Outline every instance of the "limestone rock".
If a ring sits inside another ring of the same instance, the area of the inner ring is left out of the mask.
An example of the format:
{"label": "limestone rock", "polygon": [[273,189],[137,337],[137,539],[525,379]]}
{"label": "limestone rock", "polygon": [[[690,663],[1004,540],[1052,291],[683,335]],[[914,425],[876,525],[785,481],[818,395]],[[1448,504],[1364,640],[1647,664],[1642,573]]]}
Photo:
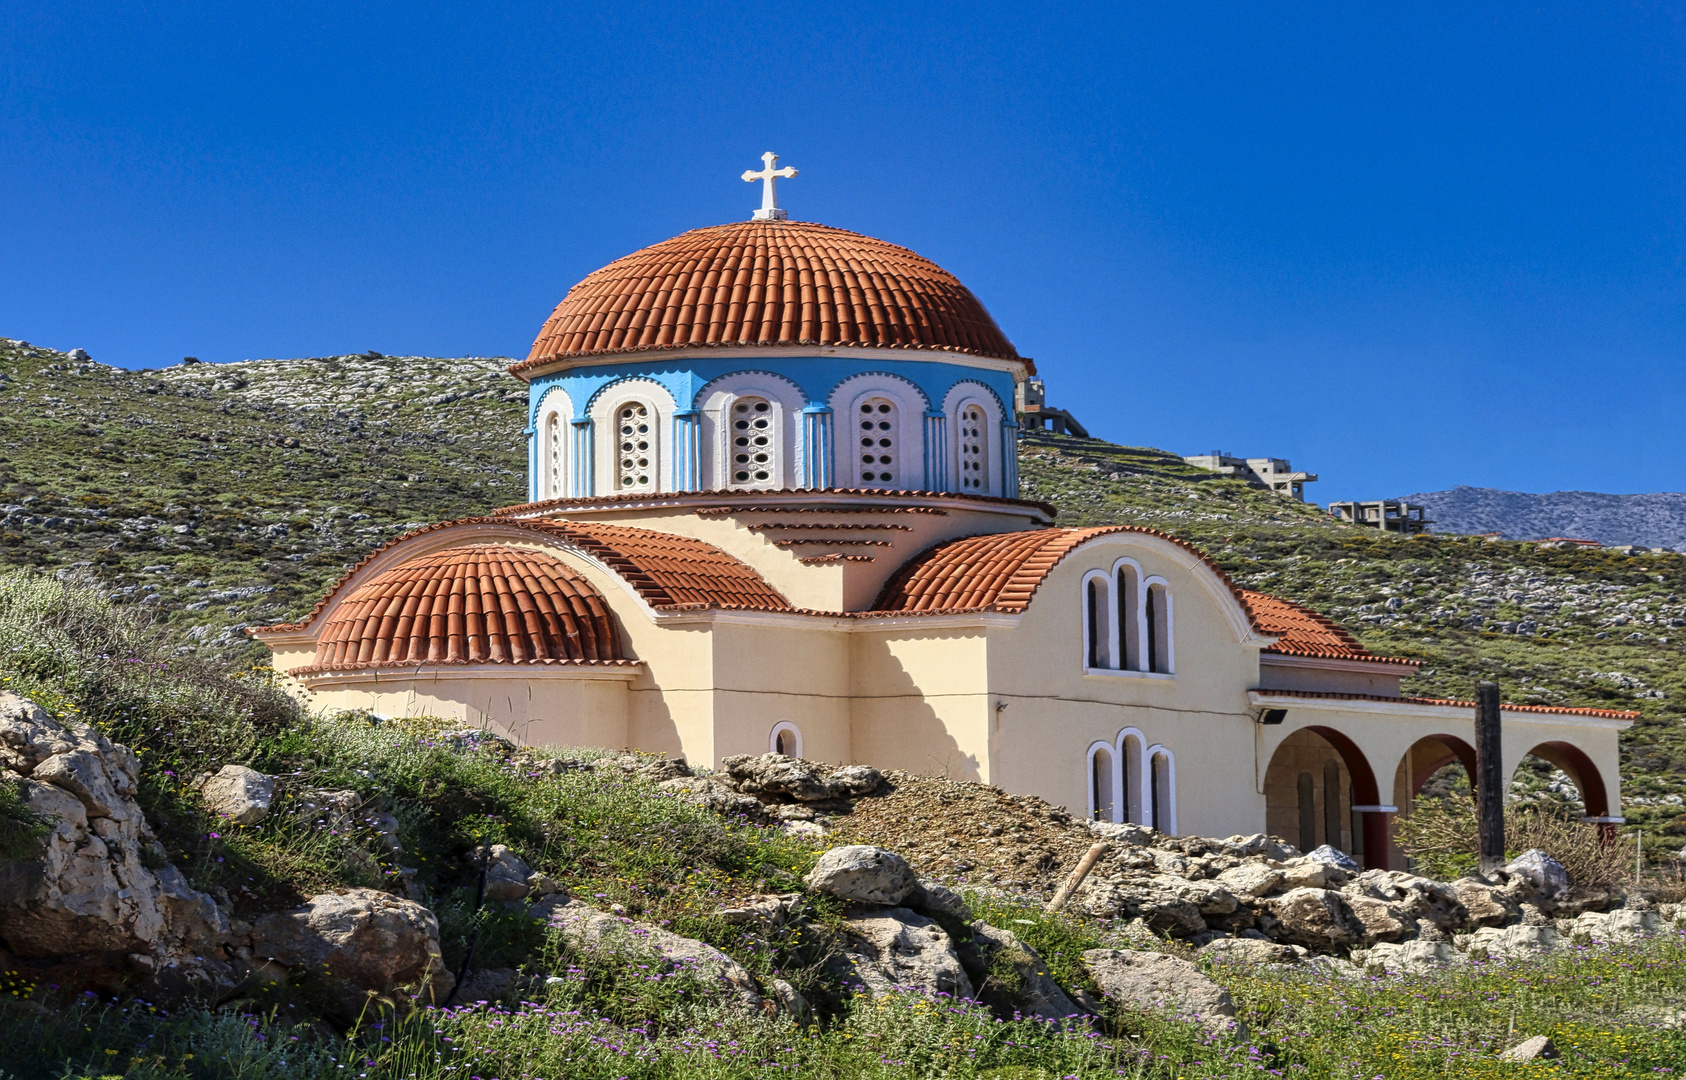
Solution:
{"label": "limestone rock", "polygon": [[1079,890],[1071,905],[1081,912],[1103,918],[1139,918],[1153,931],[1180,937],[1187,937],[1205,931],[1206,924],[1198,906],[1184,895],[1185,890],[1164,888],[1164,882],[1173,881],[1184,887],[1194,885],[1186,880],[1154,875],[1146,878],[1128,877],[1097,879],[1092,876]]}
{"label": "limestone rock", "polygon": [[[1010,996],[1012,1009],[1020,1014],[1050,1020],[1061,1020],[1087,1011],[1072,1000],[1049,974],[1046,963],[1037,951],[1017,937],[1013,932],[977,922],[971,926],[977,958],[974,974],[979,977],[978,992],[989,1000],[991,988],[982,975],[1001,957],[1011,966],[1017,983],[1016,992]],[[961,955],[963,966],[968,959]]]}
{"label": "limestone rock", "polygon": [[1450,930],[1466,924],[1469,916],[1454,890],[1446,884],[1404,872],[1377,870],[1369,870],[1357,875],[1342,890],[1347,897],[1365,896],[1388,903],[1393,912],[1407,924],[1425,920],[1441,930]]}
{"label": "limestone rock", "polygon": [[831,849],[824,853],[804,881],[809,888],[846,900],[893,907],[906,899],[916,886],[916,878],[912,870],[900,856],[881,848],[864,845],[850,845]]}
{"label": "limestone rock", "polygon": [[1269,902],[1271,912],[1280,923],[1280,937],[1285,941],[1319,951],[1352,946],[1362,938],[1364,928],[1340,894],[1326,889],[1296,888]]}
{"label": "limestone rock", "polygon": [[931,994],[946,994],[967,999],[974,997],[974,988],[960,962],[951,938],[938,923],[905,907],[892,907],[844,920],[843,956],[854,979],[874,996],[896,989],[912,989]]}
{"label": "limestone rock", "polygon": [[260,772],[241,765],[226,765],[204,782],[200,792],[207,809],[236,825],[245,826],[258,824],[268,817],[274,794],[275,780]]}
{"label": "limestone rock", "polygon": [[1251,861],[1221,872],[1216,878],[1217,882],[1238,896],[1250,898],[1264,897],[1276,892],[1283,886],[1285,879],[1283,871],[1271,867],[1263,862]]}
{"label": "limestone rock", "polygon": [[356,813],[363,803],[361,797],[355,790],[312,789],[300,793],[288,804],[284,804],[290,813],[300,824],[344,832],[354,828]]}
{"label": "limestone rock", "polygon": [[1275,837],[1261,833],[1249,835],[1236,835],[1221,841],[1222,849],[1228,855],[1238,858],[1259,858],[1280,862],[1299,857],[1300,851]]}
{"label": "limestone rock", "polygon": [[1194,964],[1159,953],[1093,949],[1083,952],[1084,967],[1106,998],[1137,1009],[1166,1011],[1216,1029],[1228,1028],[1235,1021],[1235,1007],[1227,991],[1201,973]]}
{"label": "limestone rock", "polygon": [[726,816],[743,815],[760,821],[765,815],[762,803],[751,796],[742,794],[715,777],[676,777],[658,783],[658,787],[710,811]]}
{"label": "limestone rock", "polygon": [[1216,963],[1251,965],[1274,964],[1292,964],[1300,962],[1300,954],[1292,947],[1261,939],[1240,937],[1216,939],[1200,949],[1200,955]]}
{"label": "limestone rock", "polygon": [[1525,1062],[1557,1058],[1558,1052],[1549,1036],[1539,1035],[1530,1038],[1519,1044],[1503,1052],[1499,1059],[1506,1062]]}
{"label": "limestone rock", "polygon": [[768,981],[767,998],[777,1015],[788,1019],[800,1026],[806,1026],[812,1019],[811,1007],[804,996],[785,980],[775,978]]}
{"label": "limestone rock", "polygon": [[782,824],[782,830],[789,836],[812,841],[823,841],[829,834],[828,830],[816,821],[799,819],[786,821]]}
{"label": "limestone rock", "polygon": [[1331,863],[1303,856],[1284,863],[1282,867],[1284,889],[1289,891],[1302,888],[1322,889],[1329,888],[1338,888],[1346,882],[1347,876],[1343,870]]}
{"label": "limestone rock", "polygon": [[440,956],[437,919],[425,906],[375,890],[356,889],[314,896],[301,908],[262,916],[253,923],[252,949],[255,956],[270,958],[298,972],[322,979],[330,1010],[342,1021],[353,1021],[367,1004],[369,991],[395,1000],[408,999],[425,1005],[444,1001],[452,982]]}
{"label": "limestone rock", "polygon": [[942,884],[923,878],[918,878],[914,888],[903,901],[905,905],[925,912],[942,915],[969,922],[971,918],[971,913],[963,897],[956,891]]}
{"label": "limestone rock", "polygon": [[1365,895],[1344,894],[1348,906],[1363,928],[1363,939],[1367,942],[1397,942],[1415,930],[1415,920],[1407,911],[1388,902]]}
{"label": "limestone rock", "polygon": [[534,906],[533,915],[561,931],[563,937],[578,950],[601,957],[654,960],[669,971],[689,970],[713,985],[720,996],[746,1010],[761,1011],[763,1000],[753,976],[733,959],[713,946],[655,927],[606,913],[559,893]]}
{"label": "limestone rock", "polygon": [[1569,892],[1569,882],[1566,868],[1542,849],[1529,849],[1503,867],[1506,874],[1524,881],[1534,890],[1534,904],[1548,909]]}
{"label": "limestone rock", "polygon": [[210,898],[190,887],[180,873],[167,864],[155,872],[144,863],[143,850],[157,852],[151,832],[133,796],[138,786],[139,761],[132,752],[82,723],[60,723],[26,698],[0,692],[0,782],[16,784],[22,802],[45,822],[49,830],[32,857],[0,862],[0,939],[16,955],[41,958],[81,954],[127,954],[151,960],[150,966],[132,963],[139,970],[181,982],[209,980],[213,988],[233,978],[220,955],[229,925]]}
{"label": "limestone rock", "polygon": [[513,850],[502,844],[493,844],[488,854],[485,893],[485,899],[489,901],[509,901],[520,900],[529,894],[528,879],[533,876],[533,871]]}
{"label": "limestone rock", "polygon": [[875,790],[883,783],[882,773],[874,768],[862,765],[842,766],[826,775],[826,784],[833,798],[853,798],[866,795]]}
{"label": "limestone rock", "polygon": [[846,766],[827,772],[812,762],[775,753],[758,755],[736,755],[723,758],[721,764],[738,792],[763,797],[784,797],[807,802],[856,797],[876,789],[882,782],[882,773],[865,765]]}
{"label": "limestone rock", "polygon": [[1461,878],[1451,884],[1454,893],[1467,912],[1470,924],[1477,927],[1500,926],[1516,918],[1519,913],[1519,906],[1501,890],[1474,878]]}
{"label": "limestone rock", "polygon": [[1149,846],[1157,834],[1151,829],[1136,824],[1090,821],[1087,826],[1097,837],[1117,843],[1135,846]]}
{"label": "limestone rock", "polygon": [[1419,939],[1401,943],[1382,943],[1371,948],[1365,962],[1367,970],[1379,970],[1390,973],[1425,974],[1451,965],[1459,959],[1455,950],[1448,942]]}
{"label": "limestone rock", "polygon": [[1497,958],[1523,956],[1555,949],[1560,941],[1560,935],[1553,927],[1516,925],[1504,928],[1486,927],[1478,929],[1470,936],[1468,951],[1473,958],[1493,957]]}
{"label": "limestone rock", "polygon": [[788,913],[784,899],[777,895],[752,896],[729,907],[716,910],[716,916],[729,923],[756,927],[765,932],[775,932],[785,925]]}
{"label": "limestone rock", "polygon": [[1328,844],[1324,844],[1303,856],[1308,860],[1325,863],[1335,867],[1350,875],[1357,875],[1362,869],[1350,856]]}
{"label": "limestone rock", "polygon": [[1572,924],[1571,934],[1574,940],[1626,944],[1630,944],[1655,935],[1662,926],[1657,912],[1620,909],[1608,913],[1584,912]]}
{"label": "limestone rock", "polygon": [[452,996],[452,1002],[457,1005],[480,1002],[496,1002],[503,1001],[518,989],[520,976],[516,970],[509,968],[492,968],[471,971]]}

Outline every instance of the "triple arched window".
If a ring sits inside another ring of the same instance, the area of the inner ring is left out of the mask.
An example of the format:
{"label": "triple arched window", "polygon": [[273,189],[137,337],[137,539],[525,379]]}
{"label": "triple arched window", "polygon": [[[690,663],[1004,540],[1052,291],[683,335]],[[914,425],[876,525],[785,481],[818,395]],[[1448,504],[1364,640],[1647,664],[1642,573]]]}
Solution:
{"label": "triple arched window", "polygon": [[1093,820],[1144,825],[1168,834],[1176,834],[1175,766],[1172,751],[1160,744],[1149,746],[1142,732],[1134,728],[1125,728],[1110,742],[1095,742],[1089,749],[1087,758],[1088,816]]}
{"label": "triple arched window", "polygon": [[887,398],[873,397],[862,401],[858,407],[858,436],[861,482],[863,487],[878,488],[899,487],[897,479],[899,474],[898,415],[896,404]]}
{"label": "triple arched window", "polygon": [[1172,602],[1168,584],[1162,577],[1145,577],[1135,561],[1121,558],[1110,571],[1097,569],[1085,574],[1083,587],[1084,667],[1092,673],[1133,672],[1170,675],[1174,673]]}

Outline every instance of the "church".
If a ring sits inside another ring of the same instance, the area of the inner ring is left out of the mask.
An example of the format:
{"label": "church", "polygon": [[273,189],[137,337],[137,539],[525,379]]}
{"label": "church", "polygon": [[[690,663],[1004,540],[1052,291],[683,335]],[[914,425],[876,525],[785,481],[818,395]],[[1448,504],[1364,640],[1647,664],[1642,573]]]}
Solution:
{"label": "church", "polygon": [[[640,748],[715,767],[725,755],[774,753],[974,780],[1041,797],[1088,817],[1211,836],[1269,831],[1305,848],[1328,843],[1377,868],[1398,863],[1389,828],[1434,771],[1459,761],[1473,773],[1473,705],[1401,695],[1412,661],[1371,653],[1339,626],[1289,600],[1238,588],[1202,550],[1143,526],[1058,527],[1054,507],[1017,497],[1015,389],[1036,372],[961,281],[911,250],[843,229],[791,220],[777,202],[775,156],[758,172],[763,206],[747,221],[696,229],[613,261],[570,288],[510,375],[528,385],[529,502],[419,529],[368,553],[300,622],[252,629],[290,690],[312,708],[446,717],[530,744]],[[1618,737],[1633,713],[1509,704],[1502,710],[1505,775],[1533,753],[1574,779],[1590,821],[1619,823]]]}

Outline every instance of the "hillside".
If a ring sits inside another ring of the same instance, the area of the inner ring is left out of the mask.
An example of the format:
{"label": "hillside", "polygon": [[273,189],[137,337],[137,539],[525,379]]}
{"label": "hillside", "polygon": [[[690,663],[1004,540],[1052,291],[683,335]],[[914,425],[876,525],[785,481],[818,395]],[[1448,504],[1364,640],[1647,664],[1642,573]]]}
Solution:
{"label": "hillside", "polygon": [[[239,627],[300,616],[344,569],[373,546],[419,524],[481,512],[524,499],[523,391],[502,372],[506,359],[353,356],[124,371],[0,340],[0,400],[9,418],[0,433],[0,567],[30,566],[96,577],[121,601],[144,605],[179,638],[181,651],[245,663],[263,658]],[[1627,734],[1625,794],[1630,822],[1686,843],[1686,730],[1686,555],[1628,556],[1441,535],[1404,539],[1336,524],[1317,510],[1188,466],[1172,453],[1067,437],[1029,435],[1020,454],[1025,496],[1055,503],[1065,524],[1123,522],[1151,525],[1204,546],[1241,583],[1299,600],[1350,626],[1372,647],[1423,661],[1409,692],[1464,697],[1477,677],[1496,678],[1512,700],[1641,710],[1645,718]]]}
{"label": "hillside", "polygon": [[1538,494],[1462,486],[1450,490],[1404,496],[1406,500],[1427,506],[1435,532],[1467,534],[1498,533],[1507,539],[1526,540],[1565,537],[1596,540],[1606,545],[1635,545],[1686,550],[1686,493],[1613,494],[1573,491]]}

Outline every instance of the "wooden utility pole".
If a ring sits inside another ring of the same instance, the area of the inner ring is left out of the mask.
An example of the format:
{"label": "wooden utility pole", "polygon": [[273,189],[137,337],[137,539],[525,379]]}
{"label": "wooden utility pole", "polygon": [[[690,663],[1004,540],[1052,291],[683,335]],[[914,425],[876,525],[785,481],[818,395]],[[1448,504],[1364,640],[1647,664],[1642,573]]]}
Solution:
{"label": "wooden utility pole", "polygon": [[1493,683],[1484,681],[1477,684],[1475,723],[1476,785],[1480,867],[1481,873],[1490,873],[1504,865],[1505,841],[1503,768],[1499,686]]}

